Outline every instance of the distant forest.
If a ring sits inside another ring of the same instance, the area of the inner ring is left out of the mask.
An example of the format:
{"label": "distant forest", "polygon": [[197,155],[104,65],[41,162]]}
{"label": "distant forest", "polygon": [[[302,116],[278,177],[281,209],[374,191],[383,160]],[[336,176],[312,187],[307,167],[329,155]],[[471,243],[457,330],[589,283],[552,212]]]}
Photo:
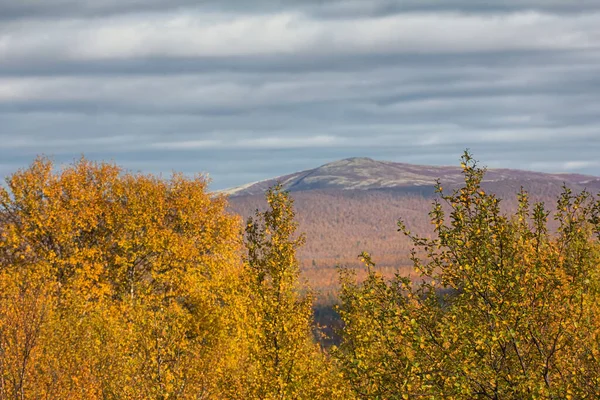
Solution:
{"label": "distant forest", "polygon": [[[569,399],[600,398],[600,199],[593,193],[533,183],[528,192],[509,183],[493,189],[482,183],[485,172],[467,151],[460,160],[464,183],[447,189],[439,182],[428,197],[380,191],[349,194],[340,192],[288,193],[277,184],[260,197],[231,199],[208,192],[206,179],[175,174],[169,179],[127,172],[112,164],[82,160],[59,170],[46,158],[37,158],[30,166],[11,175],[0,189],[0,399]],[[314,306],[325,297],[335,304],[338,322],[325,328],[315,322]]]}
{"label": "distant forest", "polygon": [[[415,279],[420,275],[415,272],[410,257],[410,252],[414,245],[410,238],[399,233],[397,222],[400,217],[413,232],[425,237],[433,237],[434,231],[429,214],[431,204],[438,195],[434,190],[434,181],[429,194],[421,194],[425,189],[416,194],[390,190],[319,190],[292,192],[299,230],[306,234],[306,244],[297,250],[303,277],[319,294],[317,303],[328,305],[335,301],[339,288],[337,266],[354,268],[361,279],[367,274],[358,256],[363,251],[369,251],[377,261],[376,270],[387,277],[393,277],[396,271]],[[514,213],[518,207],[517,194],[521,188],[518,182],[506,182],[497,183],[482,183],[481,187],[503,199],[501,206],[504,213]],[[533,202],[542,202],[549,205],[555,203],[562,190],[561,186],[543,181],[527,181],[527,189]],[[254,195],[230,198],[230,210],[246,218],[258,209],[265,209],[264,195]],[[549,219],[549,228],[555,230],[558,226],[555,220]],[[448,190],[457,189],[450,186]]]}

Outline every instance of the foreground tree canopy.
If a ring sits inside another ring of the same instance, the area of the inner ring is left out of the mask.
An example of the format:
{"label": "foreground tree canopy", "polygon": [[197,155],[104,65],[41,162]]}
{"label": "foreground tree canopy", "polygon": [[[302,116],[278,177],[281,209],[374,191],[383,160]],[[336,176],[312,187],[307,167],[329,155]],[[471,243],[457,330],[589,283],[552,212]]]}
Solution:
{"label": "foreground tree canopy", "polygon": [[362,254],[369,272],[366,281],[357,281],[350,270],[341,269],[340,315],[343,321],[339,346],[326,351],[315,341],[311,292],[300,285],[296,252],[304,239],[296,233],[292,198],[278,186],[266,194],[268,209],[243,222],[226,211],[226,198],[207,194],[205,179],[175,175],[168,179],[126,172],[113,165],[82,160],[57,172],[50,161],[42,158],[8,178],[0,193],[0,399],[425,399],[452,398],[457,399],[600,398],[600,245],[600,203],[587,193],[573,194],[566,187],[554,210],[539,204],[530,205],[527,192],[518,193],[519,209],[512,215],[500,209],[500,200],[480,188],[484,172],[467,153],[463,158],[464,186],[447,195],[438,184],[439,202],[434,203],[430,215],[435,235],[424,238],[413,236],[401,221],[398,228],[414,242],[413,261],[423,280],[412,282],[401,275],[389,282],[378,275],[368,254]]}
{"label": "foreground tree canopy", "polygon": [[[518,193],[519,209],[514,215],[506,216],[500,212],[500,200],[481,189],[483,173],[468,153],[462,158],[465,186],[446,195],[439,184],[440,202],[435,202],[430,215],[436,234],[433,239],[414,237],[400,220],[398,228],[412,239],[415,246],[412,260],[424,279],[417,285],[400,276],[388,283],[372,271],[364,283],[356,283],[347,271],[343,276],[341,313],[345,324],[344,339],[338,353],[345,376],[356,394],[362,398],[455,398],[459,399],[600,398],[600,293],[598,236],[600,203],[594,202],[588,193],[573,195],[566,187],[553,214],[541,204],[529,205],[527,192]],[[556,219],[558,230],[551,234],[548,228],[549,215]],[[372,262],[365,253],[366,264],[371,268]]]}
{"label": "foreground tree canopy", "polygon": [[165,181],[151,176],[125,174],[115,166],[81,161],[59,173],[53,173],[53,165],[47,160],[38,158],[29,169],[18,172],[8,179],[8,188],[1,192],[0,294],[2,302],[0,324],[0,390],[4,397],[41,398],[156,398],[183,397],[200,389],[209,394],[224,374],[219,372],[236,367],[231,356],[237,352],[228,334],[237,328],[238,309],[236,301],[241,245],[237,219],[224,213],[225,199],[208,197],[205,191],[206,183],[202,178],[187,179],[178,174]]}
{"label": "foreground tree canopy", "polygon": [[269,210],[248,223],[248,239],[244,247],[240,219],[226,213],[226,199],[206,193],[206,181],[200,177],[189,179],[177,174],[167,180],[147,175],[125,173],[116,166],[82,160],[56,173],[51,162],[40,157],[27,169],[18,172],[7,179],[7,187],[0,190],[0,399],[118,399],[325,398],[340,397],[340,386],[311,334],[312,315],[310,298],[298,295],[298,268],[294,252],[300,243],[294,236],[295,226],[291,199],[277,188],[268,193]]}

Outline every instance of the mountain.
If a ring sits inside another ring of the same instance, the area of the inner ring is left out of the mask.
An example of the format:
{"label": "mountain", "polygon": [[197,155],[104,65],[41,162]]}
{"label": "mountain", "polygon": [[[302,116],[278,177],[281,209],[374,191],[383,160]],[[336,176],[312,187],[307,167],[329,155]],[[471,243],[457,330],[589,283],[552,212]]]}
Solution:
{"label": "mountain", "polygon": [[[422,235],[431,235],[431,226],[428,215],[434,195],[434,183],[439,178],[446,191],[460,186],[463,180],[460,167],[423,166],[373,160],[369,158],[348,158],[311,169],[222,191],[230,196],[229,202],[232,210],[246,218],[256,210],[265,208],[264,191],[279,181],[294,197],[300,231],[306,234],[306,244],[299,252],[304,274],[310,284],[326,296],[335,293],[337,273],[334,267],[340,265],[355,267],[359,273],[363,270],[357,257],[363,251],[370,251],[381,272],[388,276],[400,269],[402,273],[411,274],[409,255],[412,244],[397,231],[397,219],[402,218],[412,232]],[[600,177],[575,174],[553,174],[507,169],[489,169],[482,187],[503,199],[504,210],[511,211],[517,207],[516,195],[522,186],[529,191],[532,201],[542,201],[552,210],[564,183],[576,192],[586,189],[594,193],[600,192]]]}
{"label": "mountain", "polygon": [[[253,195],[264,193],[266,189],[278,182],[282,183],[284,189],[294,192],[314,190],[392,190],[410,192],[425,190],[429,192],[436,180],[440,179],[444,185],[451,186],[459,185],[462,181],[461,169],[457,167],[414,165],[355,157],[332,162],[313,169],[290,174],[221,191],[233,197]],[[535,181],[561,185],[563,182],[580,187],[600,188],[600,178],[591,176],[576,174],[550,174],[528,171],[505,169],[491,169],[486,173],[485,183],[501,182],[510,183],[518,182],[522,183]]]}

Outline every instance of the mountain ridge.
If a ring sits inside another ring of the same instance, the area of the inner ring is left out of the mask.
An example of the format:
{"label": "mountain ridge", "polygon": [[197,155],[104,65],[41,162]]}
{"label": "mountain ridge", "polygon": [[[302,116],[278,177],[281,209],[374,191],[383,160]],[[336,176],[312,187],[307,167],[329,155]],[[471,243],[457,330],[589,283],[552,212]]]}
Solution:
{"label": "mountain ridge", "polygon": [[[419,187],[432,187],[438,178],[444,185],[452,187],[462,182],[461,168],[453,166],[438,166],[422,165],[376,160],[366,157],[352,157],[327,163],[315,168],[284,175],[218,191],[220,193],[235,197],[262,194],[271,186],[280,181],[284,189],[292,192],[312,190],[403,190]],[[535,180],[569,184],[579,186],[589,185],[592,189],[600,189],[600,177],[574,173],[548,173],[515,169],[501,168],[489,168],[483,181],[487,183],[505,181],[528,181]]]}

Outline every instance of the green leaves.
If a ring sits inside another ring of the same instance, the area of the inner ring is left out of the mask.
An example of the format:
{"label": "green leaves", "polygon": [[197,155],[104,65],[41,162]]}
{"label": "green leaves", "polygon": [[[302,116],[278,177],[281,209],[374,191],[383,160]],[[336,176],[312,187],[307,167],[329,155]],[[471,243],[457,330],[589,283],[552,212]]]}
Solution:
{"label": "green leaves", "polygon": [[448,194],[437,184],[440,201],[435,201],[429,215],[436,235],[433,239],[413,236],[399,220],[399,230],[412,239],[415,247],[412,258],[416,269],[421,272],[421,280],[413,283],[403,276],[388,283],[370,270],[368,278],[360,284],[343,275],[341,315],[344,320],[343,341],[337,354],[356,393],[363,398],[410,398],[414,397],[449,398],[533,398],[598,397],[598,380],[585,373],[588,384],[581,378],[581,371],[598,371],[599,303],[599,245],[592,235],[598,232],[598,204],[585,192],[574,196],[566,186],[553,215],[559,225],[555,234],[548,227],[549,213],[541,203],[530,206],[528,194],[523,190],[517,195],[518,207],[513,216],[507,216],[500,208],[500,200],[480,187],[486,171],[478,166],[468,152],[461,159],[465,185]]}

